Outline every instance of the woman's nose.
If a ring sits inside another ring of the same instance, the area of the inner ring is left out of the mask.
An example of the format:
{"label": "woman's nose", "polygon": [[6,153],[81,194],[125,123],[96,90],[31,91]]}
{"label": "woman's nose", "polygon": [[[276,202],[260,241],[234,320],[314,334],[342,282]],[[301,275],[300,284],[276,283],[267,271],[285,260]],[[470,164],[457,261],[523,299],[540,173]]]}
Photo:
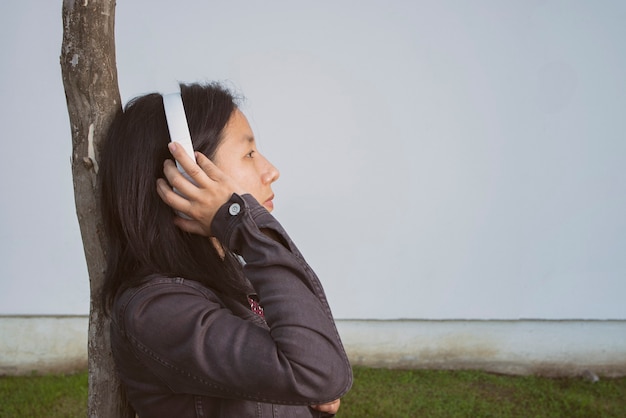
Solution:
{"label": "woman's nose", "polygon": [[269,160],[265,159],[267,165],[264,171],[264,174],[262,179],[265,184],[270,184],[274,182],[280,177],[280,173],[279,171]]}

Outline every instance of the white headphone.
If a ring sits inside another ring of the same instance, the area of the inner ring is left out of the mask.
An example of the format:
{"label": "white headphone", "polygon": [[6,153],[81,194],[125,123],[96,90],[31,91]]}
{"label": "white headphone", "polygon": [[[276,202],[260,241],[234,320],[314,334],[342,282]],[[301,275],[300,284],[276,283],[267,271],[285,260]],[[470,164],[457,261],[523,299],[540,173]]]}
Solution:
{"label": "white headphone", "polygon": [[[179,143],[190,157],[195,161],[194,151],[189,130],[182,98],[180,92],[162,95],[166,118],[170,135],[170,141]],[[178,168],[181,173],[186,174],[180,165],[177,164]]]}
{"label": "white headphone", "polygon": [[[190,157],[196,162],[192,143],[182,99],[180,92],[164,95],[162,95],[168,128],[170,135],[170,141],[175,141],[179,143]],[[181,174],[195,184],[195,183],[185,171],[180,164],[176,162],[177,167]],[[182,212],[178,212],[178,215],[187,219],[191,219]],[[184,197],[176,188],[173,188],[175,192]]]}

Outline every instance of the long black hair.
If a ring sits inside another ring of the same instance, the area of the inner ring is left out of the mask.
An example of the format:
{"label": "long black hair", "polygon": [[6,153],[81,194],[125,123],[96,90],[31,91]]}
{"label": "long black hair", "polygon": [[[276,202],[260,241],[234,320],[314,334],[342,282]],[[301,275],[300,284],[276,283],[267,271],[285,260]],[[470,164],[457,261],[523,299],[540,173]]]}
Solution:
{"label": "long black hair", "polygon": [[[169,277],[179,277],[198,281],[218,292],[244,300],[247,287],[238,261],[232,253],[220,254],[208,238],[184,232],[173,224],[174,211],[161,200],[156,191],[156,180],[163,176],[163,162],[172,156],[167,147],[170,140],[161,94],[152,93],[133,99],[114,118],[101,153],[99,174],[101,206],[108,243],[107,250],[107,266],[103,291],[104,306],[109,307],[119,288],[132,286],[149,275],[156,274]],[[181,93],[194,148],[212,159],[222,138],[224,128],[237,106],[234,96],[218,83],[180,85]]]}

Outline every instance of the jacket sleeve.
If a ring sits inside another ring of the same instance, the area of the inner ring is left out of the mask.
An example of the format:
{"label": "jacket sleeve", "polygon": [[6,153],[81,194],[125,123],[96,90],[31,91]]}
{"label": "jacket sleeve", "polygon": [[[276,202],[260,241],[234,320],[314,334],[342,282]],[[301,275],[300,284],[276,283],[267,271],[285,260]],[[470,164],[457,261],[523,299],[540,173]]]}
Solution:
{"label": "jacket sleeve", "polygon": [[124,317],[128,334],[138,358],[174,392],[288,404],[313,404],[330,402],[343,396],[350,388],[352,381],[351,369],[320,282],[278,222],[251,195],[234,196],[219,210],[213,222],[212,231],[227,248],[241,255],[245,261],[244,272],[258,294],[269,330],[234,314],[216,298],[196,286],[161,285],[144,292],[137,292],[126,308]]}

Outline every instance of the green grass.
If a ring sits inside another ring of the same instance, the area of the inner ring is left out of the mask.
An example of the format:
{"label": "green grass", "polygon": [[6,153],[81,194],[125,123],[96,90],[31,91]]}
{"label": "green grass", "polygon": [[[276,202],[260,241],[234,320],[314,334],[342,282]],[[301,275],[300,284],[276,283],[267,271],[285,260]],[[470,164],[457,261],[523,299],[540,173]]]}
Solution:
{"label": "green grass", "polygon": [[[351,418],[470,417],[569,417],[626,417],[626,378],[614,379],[602,379],[595,384],[579,378],[557,379],[534,377],[512,377],[472,371],[391,370],[356,367],[353,390],[343,399],[338,418]],[[75,375],[59,376],[0,377],[0,417],[43,417],[50,418],[85,417],[87,400],[87,372]]]}
{"label": "green grass", "polygon": [[0,377],[0,417],[5,418],[21,417],[38,418],[70,418],[87,416],[88,378],[87,372],[71,375],[30,376],[26,377]]}
{"label": "green grass", "polygon": [[595,383],[580,379],[553,379],[530,376],[522,377],[503,376],[474,371],[392,370],[380,370],[356,367],[355,371],[355,382],[351,391],[342,401],[339,417],[344,418],[369,417],[396,417],[400,418],[419,417],[499,417],[586,417],[626,417],[626,378],[616,379],[603,379]]}

